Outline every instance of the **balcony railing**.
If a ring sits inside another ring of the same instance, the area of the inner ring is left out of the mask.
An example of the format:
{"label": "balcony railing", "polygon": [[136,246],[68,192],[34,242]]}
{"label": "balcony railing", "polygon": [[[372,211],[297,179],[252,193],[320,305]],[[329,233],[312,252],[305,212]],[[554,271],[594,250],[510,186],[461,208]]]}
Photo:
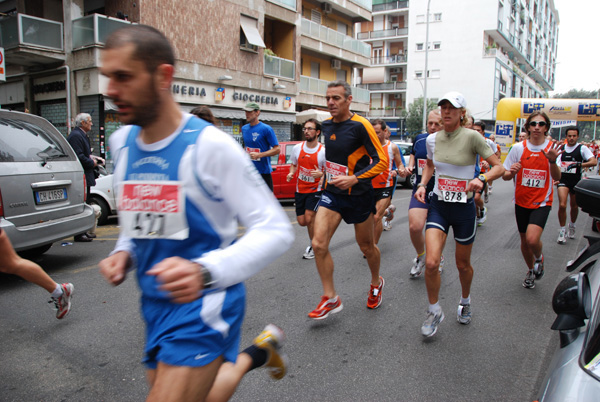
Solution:
{"label": "balcony railing", "polygon": [[269,1],[276,4],[279,4],[287,8],[294,10],[296,10],[296,0],[267,0]]}
{"label": "balcony railing", "polygon": [[387,109],[373,109],[369,110],[367,116],[369,119],[376,118],[387,118],[400,117],[404,117],[404,108],[391,108]]}
{"label": "balcony railing", "polygon": [[388,2],[380,4],[373,4],[372,8],[373,6],[372,12],[386,11],[402,9],[408,8],[409,4],[408,3],[410,2],[406,1],[391,1],[393,2]]}
{"label": "balcony railing", "polygon": [[[300,91],[305,92],[312,93],[320,95],[325,96],[327,90],[327,86],[329,81],[318,79],[306,76],[300,76]],[[370,92],[363,88],[356,87],[352,87],[352,91],[353,101],[364,103],[370,103]]]}
{"label": "balcony railing", "polygon": [[406,81],[399,81],[395,82],[382,83],[360,84],[359,86],[360,88],[367,89],[370,91],[384,91],[403,90],[407,90],[407,85]]}
{"label": "balcony railing", "polygon": [[370,57],[371,49],[370,45],[334,30],[304,18],[302,20],[302,33],[313,38],[329,44],[331,44],[366,57]]}
{"label": "balcony railing", "polygon": [[113,18],[98,14],[93,14],[88,16],[73,20],[72,25],[73,48],[75,49],[87,46],[98,45],[103,45],[107,37],[114,31],[124,26],[131,24],[131,22]]}
{"label": "balcony railing", "polygon": [[371,65],[383,65],[392,64],[407,63],[407,55],[393,55],[389,56],[371,57]]}
{"label": "balcony railing", "polygon": [[497,48],[495,48],[488,46],[484,46],[483,51],[483,56],[486,57],[495,57],[497,53]]}
{"label": "balcony railing", "polygon": [[351,2],[356,4],[364,8],[369,11],[373,10],[372,9],[372,0],[350,0]]}
{"label": "balcony railing", "polygon": [[367,90],[362,88],[356,87],[351,87],[352,91],[353,101],[357,102],[366,103],[370,103],[370,91]]}
{"label": "balcony railing", "polygon": [[362,32],[358,33],[358,38],[363,40],[368,39],[379,39],[393,37],[404,36],[408,35],[408,28],[406,27],[404,28],[395,28],[391,29],[381,30],[366,32]]}
{"label": "balcony railing", "polygon": [[17,14],[0,20],[0,45],[6,49],[14,48],[20,46],[29,46],[54,50],[63,51],[63,24],[58,22],[22,14]]}
{"label": "balcony railing", "polygon": [[290,60],[285,59],[269,55],[264,55],[264,74],[274,76],[292,79],[293,81],[295,78],[295,62]]}

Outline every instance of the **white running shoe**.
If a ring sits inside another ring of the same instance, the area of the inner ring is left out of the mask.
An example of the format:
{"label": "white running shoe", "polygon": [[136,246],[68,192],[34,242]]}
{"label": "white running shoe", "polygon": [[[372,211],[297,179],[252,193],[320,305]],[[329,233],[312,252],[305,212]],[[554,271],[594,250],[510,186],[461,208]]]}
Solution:
{"label": "white running shoe", "polygon": [[457,311],[457,318],[458,322],[464,325],[469,325],[472,319],[472,313],[470,304],[459,304]]}
{"label": "white running shoe", "polygon": [[444,313],[440,310],[438,314],[432,313],[428,309],[426,319],[421,327],[421,331],[422,335],[426,337],[430,337],[434,335],[437,331],[439,324],[445,319]]}
{"label": "white running shoe", "polygon": [[487,219],[487,207],[484,207],[482,211],[481,212],[481,216],[477,218],[477,226],[481,226]]}
{"label": "white running shoe", "polygon": [[60,285],[63,293],[60,297],[56,298],[52,298],[48,303],[52,304],[54,309],[56,310],[56,318],[61,319],[65,317],[69,314],[71,308],[72,298],[74,291],[74,287],[72,283],[64,283]]}
{"label": "white running shoe", "polygon": [[576,229],[574,224],[570,223],[569,224],[568,236],[570,239],[574,239],[575,237],[575,233]]}
{"label": "white running shoe", "polygon": [[418,257],[413,260],[413,265],[411,268],[410,273],[410,277],[411,279],[415,279],[421,276],[425,268],[425,261],[423,261]]}
{"label": "white running shoe", "polygon": [[383,229],[385,231],[387,231],[391,230],[392,226],[392,222],[388,220],[386,216],[385,215],[382,219]]}
{"label": "white running shoe", "polygon": [[308,246],[304,254],[303,255],[303,259],[313,259],[315,258],[313,248],[312,250],[312,246]]}
{"label": "white running shoe", "polygon": [[566,242],[566,230],[564,229],[560,229],[559,231],[559,235],[557,241],[558,244],[565,244]]}

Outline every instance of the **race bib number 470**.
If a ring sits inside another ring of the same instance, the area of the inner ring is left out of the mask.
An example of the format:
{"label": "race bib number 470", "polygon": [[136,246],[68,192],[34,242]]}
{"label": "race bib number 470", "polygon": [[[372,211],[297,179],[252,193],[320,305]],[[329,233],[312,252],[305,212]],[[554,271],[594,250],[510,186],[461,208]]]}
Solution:
{"label": "race bib number 470", "polygon": [[547,176],[547,172],[543,170],[531,169],[524,168],[522,176],[521,184],[526,187],[539,188],[544,188],[546,184]]}
{"label": "race bib number 470", "polygon": [[121,229],[128,237],[142,239],[163,239],[182,240],[188,238],[189,230],[185,212],[185,198],[181,182],[159,181],[127,181],[121,185],[118,206]]}
{"label": "race bib number 470", "polygon": [[442,201],[446,202],[461,203],[467,203],[467,198],[466,188],[467,186],[468,180],[464,179],[456,179],[444,178],[440,177],[438,180],[438,189],[440,192],[442,197]]}

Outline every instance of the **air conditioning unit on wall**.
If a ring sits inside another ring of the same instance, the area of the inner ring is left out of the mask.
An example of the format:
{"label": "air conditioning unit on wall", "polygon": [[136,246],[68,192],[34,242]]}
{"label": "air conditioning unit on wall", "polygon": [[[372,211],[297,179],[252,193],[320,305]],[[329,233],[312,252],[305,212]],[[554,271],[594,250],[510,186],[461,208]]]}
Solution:
{"label": "air conditioning unit on wall", "polygon": [[321,8],[325,14],[328,14],[332,12],[332,5],[329,3],[322,3],[321,6]]}
{"label": "air conditioning unit on wall", "polygon": [[334,69],[341,69],[341,60],[333,59],[331,61],[331,68]]}

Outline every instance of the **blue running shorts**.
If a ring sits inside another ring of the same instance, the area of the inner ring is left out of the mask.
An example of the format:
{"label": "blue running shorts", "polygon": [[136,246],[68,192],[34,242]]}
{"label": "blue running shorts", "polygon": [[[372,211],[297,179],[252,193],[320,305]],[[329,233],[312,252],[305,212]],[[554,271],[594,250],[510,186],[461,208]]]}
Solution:
{"label": "blue running shorts", "polygon": [[431,229],[438,229],[444,231],[447,235],[450,227],[452,227],[455,241],[463,245],[468,245],[474,243],[477,226],[476,225],[476,207],[473,198],[468,199],[465,204],[440,201],[436,194],[432,194],[430,202],[426,225],[426,230]]}
{"label": "blue running shorts", "polygon": [[161,299],[142,298],[142,311],[146,324],[146,346],[143,361],[149,369],[156,369],[158,362],[176,366],[202,367],[210,363],[220,356],[226,361],[235,362],[238,356],[241,333],[241,327],[245,312],[245,286],[241,283],[220,291],[211,292],[190,303],[177,304]]}

